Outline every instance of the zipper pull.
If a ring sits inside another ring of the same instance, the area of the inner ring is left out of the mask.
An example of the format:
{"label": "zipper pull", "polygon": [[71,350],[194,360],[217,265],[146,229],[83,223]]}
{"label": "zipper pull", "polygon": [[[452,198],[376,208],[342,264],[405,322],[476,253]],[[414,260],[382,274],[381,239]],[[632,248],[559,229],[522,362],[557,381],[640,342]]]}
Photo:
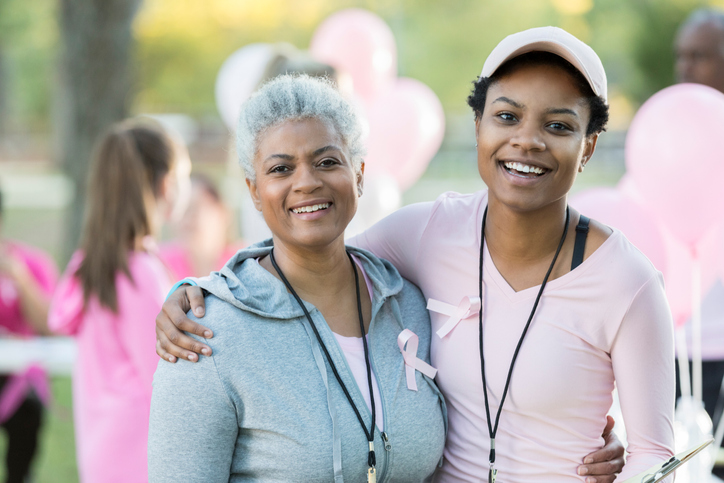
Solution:
{"label": "zipper pull", "polygon": [[389,438],[386,432],[382,432],[381,435],[381,437],[384,443],[384,447],[386,451],[390,451],[391,449],[391,445],[389,441]]}

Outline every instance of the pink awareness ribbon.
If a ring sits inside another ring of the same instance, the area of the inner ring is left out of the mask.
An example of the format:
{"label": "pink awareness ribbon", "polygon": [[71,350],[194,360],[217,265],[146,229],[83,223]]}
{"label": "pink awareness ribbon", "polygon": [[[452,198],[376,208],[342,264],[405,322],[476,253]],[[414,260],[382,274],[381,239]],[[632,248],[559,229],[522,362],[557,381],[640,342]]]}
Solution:
{"label": "pink awareness ribbon", "polygon": [[405,329],[398,335],[398,345],[403,356],[405,364],[406,378],[407,386],[409,390],[417,391],[417,386],[415,378],[415,372],[416,370],[431,378],[436,376],[437,370],[433,367],[417,357],[417,352],[419,344],[419,337],[409,329]]}
{"label": "pink awareness ribbon", "polygon": [[51,397],[51,393],[46,372],[41,366],[34,364],[21,373],[11,375],[8,379],[0,395],[0,424],[6,421],[13,415],[23,402],[29,390],[33,388],[43,404],[47,405]]}
{"label": "pink awareness ribbon", "polygon": [[427,309],[434,312],[449,316],[449,318],[441,328],[436,333],[439,338],[443,338],[453,330],[461,320],[465,319],[477,314],[481,308],[481,300],[478,296],[471,297],[465,295],[457,307],[434,299],[428,299]]}

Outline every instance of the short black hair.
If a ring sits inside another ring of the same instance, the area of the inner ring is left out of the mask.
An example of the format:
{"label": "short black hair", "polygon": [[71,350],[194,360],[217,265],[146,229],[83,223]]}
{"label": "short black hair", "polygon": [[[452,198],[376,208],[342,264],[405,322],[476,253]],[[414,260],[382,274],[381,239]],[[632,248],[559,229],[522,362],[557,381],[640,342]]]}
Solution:
{"label": "short black hair", "polygon": [[586,131],[586,135],[597,134],[605,130],[609,117],[609,108],[604,99],[600,96],[595,95],[589,84],[581,72],[563,58],[553,53],[536,51],[523,54],[508,61],[498,68],[494,74],[489,77],[480,77],[474,84],[472,92],[467,99],[468,105],[473,109],[476,119],[480,118],[483,112],[489,87],[507,75],[522,67],[533,66],[553,66],[561,68],[570,75],[582,95],[588,102],[590,113],[590,118]]}

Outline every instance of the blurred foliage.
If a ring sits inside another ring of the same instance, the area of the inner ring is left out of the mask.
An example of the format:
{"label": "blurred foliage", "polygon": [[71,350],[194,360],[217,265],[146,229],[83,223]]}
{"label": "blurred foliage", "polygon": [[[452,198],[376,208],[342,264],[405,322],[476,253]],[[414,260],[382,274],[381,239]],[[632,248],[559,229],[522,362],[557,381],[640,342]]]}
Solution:
{"label": "blurred foliage", "polygon": [[0,57],[2,58],[4,77],[0,79],[0,89],[4,90],[8,111],[4,117],[10,121],[10,126],[19,124],[23,125],[39,123],[46,124],[51,105],[52,91],[52,83],[55,73],[55,57],[57,52],[58,26],[56,19],[57,0],[0,0]]}
{"label": "blurred foliage", "polygon": [[[513,0],[502,2],[490,0],[272,0],[146,0],[134,26],[137,41],[135,73],[136,97],[134,110],[150,112],[182,112],[198,117],[215,116],[214,91],[215,77],[223,61],[238,48],[253,42],[288,42],[306,49],[316,27],[327,15],[342,8],[359,7],[374,11],[389,23],[397,39],[400,75],[418,78],[434,89],[449,112],[465,111],[465,98],[488,53],[501,38],[510,33],[535,26],[556,25],[568,30],[590,44],[600,55],[608,72],[613,108],[625,118],[648,96],[673,82],[673,41],[676,28],[692,9],[706,5],[724,5],[724,0]],[[20,120],[46,122],[50,113],[57,41],[56,0],[0,0],[0,51],[9,67],[5,87],[10,90],[11,111]]]}

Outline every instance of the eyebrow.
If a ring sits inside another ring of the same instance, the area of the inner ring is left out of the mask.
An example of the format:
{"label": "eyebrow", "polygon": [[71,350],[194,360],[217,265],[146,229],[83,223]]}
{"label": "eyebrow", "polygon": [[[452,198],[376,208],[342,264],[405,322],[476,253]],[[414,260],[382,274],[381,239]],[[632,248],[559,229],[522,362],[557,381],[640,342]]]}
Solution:
{"label": "eyebrow", "polygon": [[507,103],[519,109],[523,109],[526,107],[521,104],[506,97],[502,96],[493,101],[492,103],[503,102]]}
{"label": "eyebrow", "polygon": [[[341,151],[339,147],[332,145],[328,145],[315,150],[312,154],[313,158],[314,157],[318,156],[328,151],[334,150]],[[294,155],[286,154],[279,153],[277,154],[273,154],[267,157],[264,161],[268,161],[272,159],[280,159],[288,161],[295,159]]]}
{"label": "eyebrow", "polygon": [[571,115],[577,118],[578,114],[574,111],[570,109],[566,108],[551,108],[547,110],[546,111],[547,114],[566,114]]}
{"label": "eyebrow", "polygon": [[338,147],[333,145],[328,145],[314,151],[312,154],[313,156],[317,156],[322,154],[328,151],[333,150],[341,151],[342,150]]}

